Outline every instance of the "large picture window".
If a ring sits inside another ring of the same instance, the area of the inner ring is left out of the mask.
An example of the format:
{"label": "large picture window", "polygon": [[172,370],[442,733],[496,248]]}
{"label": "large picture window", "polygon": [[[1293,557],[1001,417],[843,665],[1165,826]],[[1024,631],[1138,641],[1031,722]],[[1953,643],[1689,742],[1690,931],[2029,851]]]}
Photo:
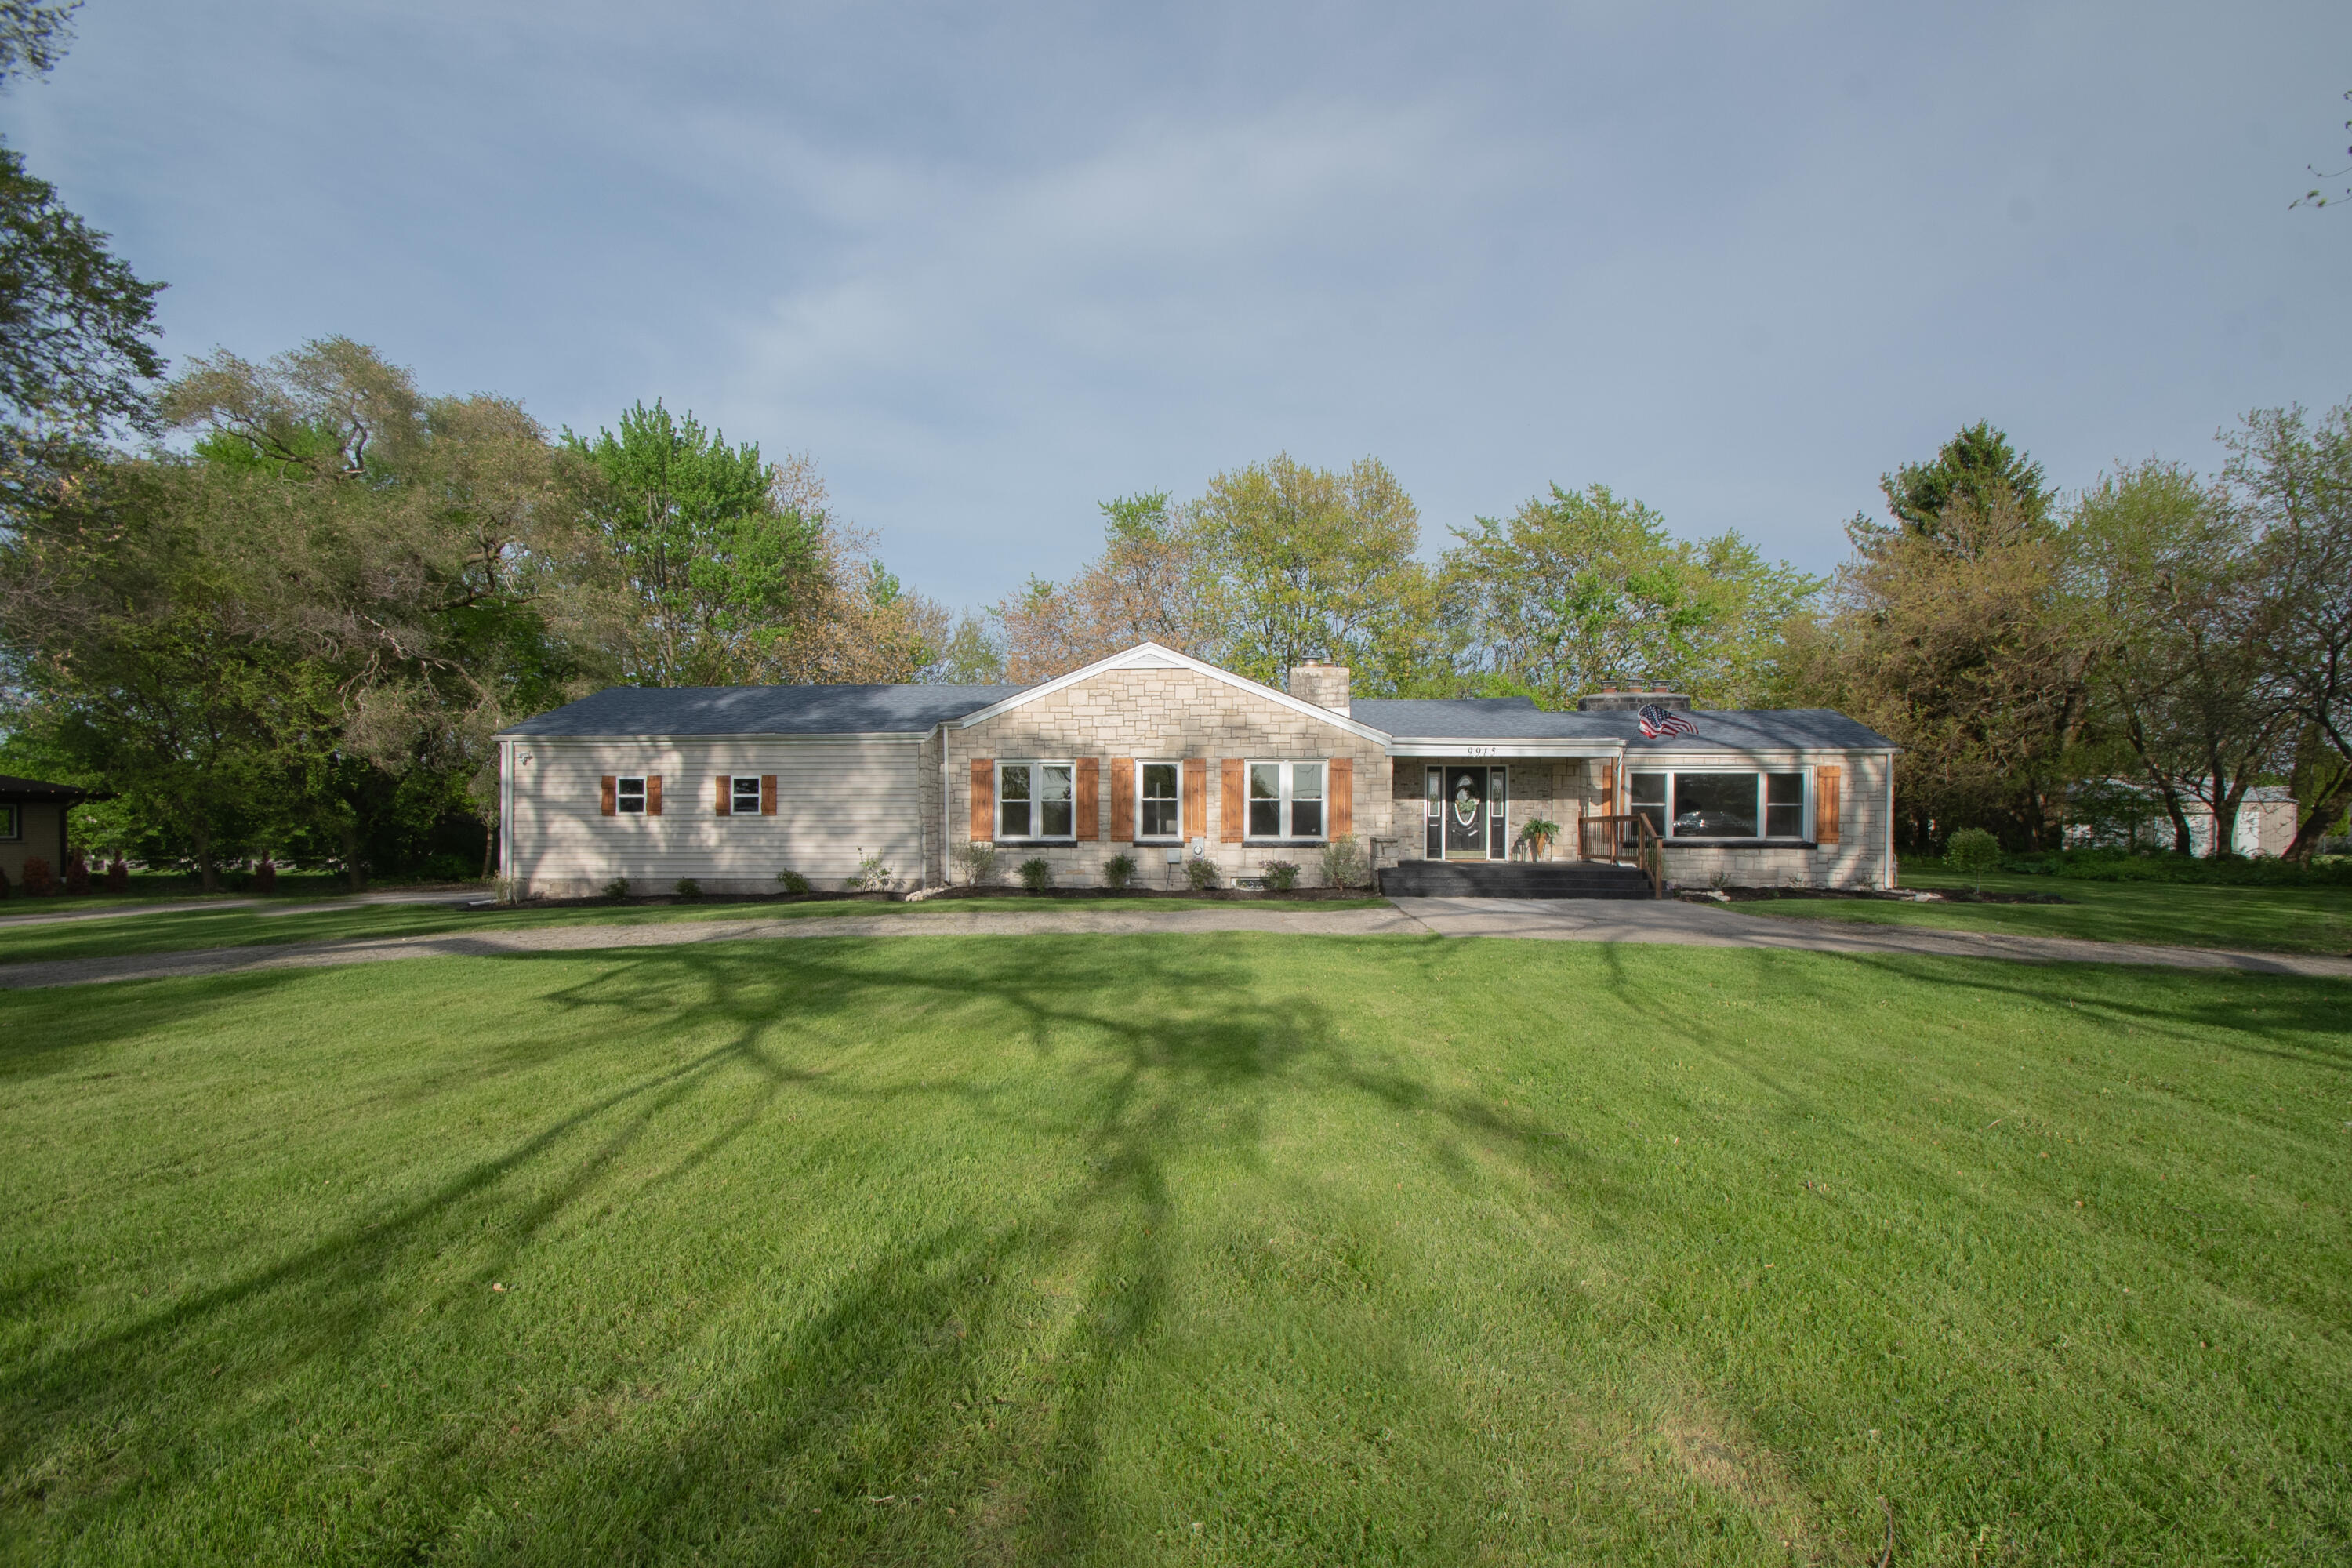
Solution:
{"label": "large picture window", "polygon": [[1075,840],[1075,764],[1066,761],[1000,762],[997,772],[998,836],[1001,840],[1044,839]]}
{"label": "large picture window", "polygon": [[1326,763],[1319,762],[1254,762],[1247,764],[1248,789],[1246,837],[1253,839],[1323,839],[1326,836]]}
{"label": "large picture window", "polygon": [[1138,837],[1141,838],[1174,839],[1180,836],[1179,764],[1172,763],[1143,763],[1139,769],[1139,789]]}
{"label": "large picture window", "polygon": [[1629,774],[1629,805],[1633,814],[1646,816],[1663,837],[1689,840],[1779,838],[1804,838],[1805,777],[1802,773],[1699,771],[1634,772]]}

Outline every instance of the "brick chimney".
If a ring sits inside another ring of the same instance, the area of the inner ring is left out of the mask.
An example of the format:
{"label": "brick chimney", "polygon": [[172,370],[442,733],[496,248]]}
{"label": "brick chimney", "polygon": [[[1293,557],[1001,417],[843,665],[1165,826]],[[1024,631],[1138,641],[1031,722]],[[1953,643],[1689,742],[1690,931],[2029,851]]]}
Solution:
{"label": "brick chimney", "polygon": [[1349,668],[1309,658],[1288,670],[1287,688],[1289,694],[1300,700],[1318,705],[1344,716],[1350,713],[1349,687]]}

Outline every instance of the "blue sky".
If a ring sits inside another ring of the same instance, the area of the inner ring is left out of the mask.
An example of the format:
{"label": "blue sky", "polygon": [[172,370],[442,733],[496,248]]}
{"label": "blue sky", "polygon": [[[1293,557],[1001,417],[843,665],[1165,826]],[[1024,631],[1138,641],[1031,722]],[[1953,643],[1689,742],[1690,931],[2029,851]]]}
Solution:
{"label": "blue sky", "polygon": [[1980,416],[2005,426],[2067,487],[2151,451],[2212,465],[2215,431],[2250,406],[2352,397],[2352,208],[2288,212],[2311,164],[2343,166],[2352,6],[2313,5],[939,6],[89,0],[61,69],[0,101],[0,128],[164,295],[165,352],[268,354],[330,332],[372,342],[436,391],[503,391],[551,424],[589,427],[656,395],[770,451],[805,450],[910,586],[968,605],[1067,570],[1098,543],[1097,500],[1141,488],[1195,494],[1211,473],[1283,451],[1323,466],[1380,456],[1418,500],[1433,552],[1449,525],[1595,479],[1650,502],[1689,536],[1735,528],[1802,566],[1828,570],[1879,474]]}

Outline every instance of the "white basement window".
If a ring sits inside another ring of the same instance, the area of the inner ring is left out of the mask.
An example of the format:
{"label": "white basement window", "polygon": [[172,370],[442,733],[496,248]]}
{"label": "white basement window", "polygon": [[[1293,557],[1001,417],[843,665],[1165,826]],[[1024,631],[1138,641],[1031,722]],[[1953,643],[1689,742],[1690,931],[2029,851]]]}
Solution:
{"label": "white basement window", "polygon": [[1326,763],[1319,762],[1249,762],[1246,838],[1321,840],[1325,836],[1325,793]]}
{"label": "white basement window", "polygon": [[1002,840],[1075,839],[1074,764],[1068,761],[1001,761],[997,766],[998,839]]}

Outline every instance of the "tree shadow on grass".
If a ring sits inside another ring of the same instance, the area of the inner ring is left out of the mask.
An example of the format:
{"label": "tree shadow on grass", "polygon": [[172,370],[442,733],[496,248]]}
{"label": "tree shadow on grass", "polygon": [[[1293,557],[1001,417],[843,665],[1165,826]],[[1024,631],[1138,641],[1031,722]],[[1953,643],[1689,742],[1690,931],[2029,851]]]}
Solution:
{"label": "tree shadow on grass", "polygon": [[[1021,1136],[1076,1143],[1083,1179],[1046,1218],[992,1227],[951,1221],[877,1239],[872,1257],[759,1361],[729,1420],[699,1417],[650,1452],[596,1460],[592,1493],[654,1500],[609,1524],[644,1542],[750,1503],[719,1493],[748,1464],[803,1489],[815,1475],[866,1477],[856,1454],[911,1455],[911,1474],[956,1469],[989,1504],[956,1528],[1031,1553],[1075,1549],[1101,1530],[1088,1480],[1115,1373],[1159,1323],[1165,1298],[1171,1160],[1259,1158],[1269,1097],[1297,1092],[1362,1096],[1440,1153],[1449,1140],[1557,1173],[1584,1158],[1474,1094],[1434,1089],[1405,1056],[1363,1048],[1326,1005],[1264,977],[1250,939],[1192,938],[1177,946],[1061,937],[1007,943],[932,937],[917,947],[846,939],[499,958],[517,976],[557,965],[549,1004],[615,1037],[693,1042],[692,1053],[555,1109],[531,1134],[395,1205],[359,1211],[318,1241],[234,1279],[192,1290],[108,1333],[42,1348],[0,1375],[0,1498],[8,1512],[40,1504],[48,1460],[79,1434],[136,1415],[142,1453],[67,1489],[80,1494],[58,1528],[90,1528],[187,1482],[173,1451],[258,1417],[247,1368],[268,1389],[359,1358],[456,1287],[408,1285],[408,1262],[463,1246],[469,1291],[511,1272],[525,1249],[608,1187],[611,1173],[732,1074],[733,1104],[688,1148],[663,1151],[662,1184],[684,1187],[744,1137],[774,1127],[781,1102],[834,1101],[898,1117],[941,1106]],[[1025,1395],[976,1436],[932,1395],[974,1374],[982,1347],[1028,1331],[1038,1276],[1074,1279],[1078,1305],[1048,1326],[1058,1385],[1030,1415]],[[862,1045],[938,1015],[999,1033],[1064,1072],[1060,1095],[1007,1087],[951,1058],[917,1074],[860,1060]],[[84,997],[89,1043],[123,1037],[184,1015],[168,998]],[[226,1003],[297,977],[275,972],[203,983]],[[1627,1192],[1587,1173],[1578,1200],[1595,1214],[1633,1202]],[[427,1445],[427,1458],[451,1466],[467,1438],[453,1431]],[[547,1053],[523,1039],[483,1047],[541,1067]],[[487,1343],[488,1320],[453,1331]]]}

